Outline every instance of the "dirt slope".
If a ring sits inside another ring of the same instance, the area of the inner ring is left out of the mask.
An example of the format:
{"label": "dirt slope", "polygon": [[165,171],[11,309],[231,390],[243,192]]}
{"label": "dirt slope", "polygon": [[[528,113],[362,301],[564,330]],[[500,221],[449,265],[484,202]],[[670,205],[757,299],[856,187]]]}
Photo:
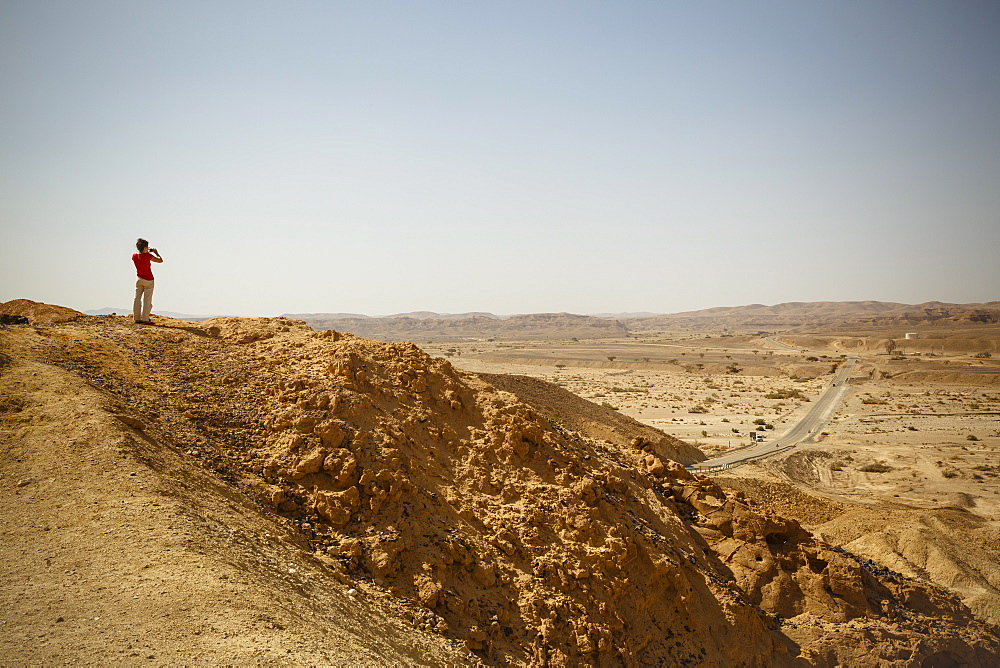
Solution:
{"label": "dirt slope", "polygon": [[[978,623],[955,597],[818,542],[799,526],[685,471],[667,458],[670,440],[639,437],[625,445],[587,437],[518,398],[407,344],[387,344],[310,328],[289,319],[219,319],[151,328],[104,316],[59,325],[0,329],[0,347],[12,361],[3,368],[3,561],[22,586],[3,589],[1,619],[13,642],[0,646],[0,658],[8,662],[97,661],[147,652],[165,662],[243,660],[328,662],[636,665],[646,661],[670,665],[949,665],[990,665],[1000,658],[996,629]],[[477,656],[466,659],[451,641],[459,641]]]}
{"label": "dirt slope", "polygon": [[136,423],[114,397],[94,388],[77,375],[53,365],[21,358],[0,368],[0,562],[3,566],[0,618],[0,662],[6,665],[105,664],[116,661],[168,664],[277,663],[344,664],[465,663],[471,659],[462,647],[416,630],[371,592],[348,595],[348,590],[361,584],[339,582],[304,546],[303,540],[281,519],[261,512],[258,506],[183,453],[126,425]]}
{"label": "dirt slope", "polygon": [[42,303],[24,299],[15,299],[7,302],[0,302],[0,314],[17,315],[27,317],[31,324],[47,324],[73,321],[86,316],[80,312],[70,308]]}
{"label": "dirt slope", "polygon": [[1000,326],[985,324],[972,329],[965,328],[961,329],[956,328],[938,333],[933,331],[918,331],[921,337],[917,339],[903,339],[904,329],[890,330],[881,330],[878,334],[872,333],[855,336],[822,334],[800,335],[785,334],[775,338],[779,342],[804,349],[859,353],[872,352],[893,352],[901,355],[917,353],[975,353],[983,351],[994,353],[1000,351]]}

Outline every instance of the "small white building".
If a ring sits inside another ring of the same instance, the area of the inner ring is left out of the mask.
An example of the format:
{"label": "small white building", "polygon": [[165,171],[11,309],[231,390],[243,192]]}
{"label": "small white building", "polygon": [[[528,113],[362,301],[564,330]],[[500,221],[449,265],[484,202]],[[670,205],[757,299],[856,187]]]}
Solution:
{"label": "small white building", "polygon": [[907,333],[905,334],[905,338],[906,340],[917,339],[919,338],[919,334],[915,332],[910,332],[912,333]]}

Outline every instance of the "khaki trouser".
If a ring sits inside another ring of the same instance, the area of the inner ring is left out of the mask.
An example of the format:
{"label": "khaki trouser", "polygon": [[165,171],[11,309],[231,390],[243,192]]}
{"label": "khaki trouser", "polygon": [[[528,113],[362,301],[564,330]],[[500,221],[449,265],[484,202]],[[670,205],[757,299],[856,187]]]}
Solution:
{"label": "khaki trouser", "polygon": [[135,321],[149,321],[152,307],[152,298],[154,287],[154,280],[137,279],[135,295],[133,306],[133,316]]}

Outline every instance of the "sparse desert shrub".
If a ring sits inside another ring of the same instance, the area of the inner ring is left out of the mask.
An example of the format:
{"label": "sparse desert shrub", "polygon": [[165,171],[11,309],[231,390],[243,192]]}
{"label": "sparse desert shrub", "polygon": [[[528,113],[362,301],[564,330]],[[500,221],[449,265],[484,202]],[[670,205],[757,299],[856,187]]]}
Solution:
{"label": "sparse desert shrub", "polygon": [[773,399],[787,399],[794,398],[804,400],[806,400],[800,389],[795,388],[791,389],[780,389],[766,394],[764,398]]}
{"label": "sparse desert shrub", "polygon": [[758,418],[753,421],[753,424],[758,425],[762,425],[767,424],[765,420],[761,418]]}
{"label": "sparse desert shrub", "polygon": [[971,434],[967,435],[966,440],[971,441],[976,441],[980,440],[975,436],[976,435]]}
{"label": "sparse desert shrub", "polygon": [[888,402],[884,400],[873,397],[867,397],[862,400],[862,404],[871,405],[886,405]]}
{"label": "sparse desert shrub", "polygon": [[708,434],[707,430],[702,430],[701,433],[703,437],[707,437],[708,435]]}
{"label": "sparse desert shrub", "polygon": [[604,407],[607,408],[614,410],[618,410],[618,408],[608,402],[605,401],[600,404]]}
{"label": "sparse desert shrub", "polygon": [[820,359],[814,356],[809,356],[805,358],[807,360],[805,361],[818,362],[819,360]]}
{"label": "sparse desert shrub", "polygon": [[893,469],[885,463],[879,462],[875,462],[862,466],[859,470],[864,472],[875,473],[886,473],[892,471]]}
{"label": "sparse desert shrub", "polygon": [[972,357],[979,359],[988,359],[992,357],[991,353],[987,351],[984,351],[977,353]]}
{"label": "sparse desert shrub", "polygon": [[830,464],[830,469],[833,471],[842,471],[847,463],[841,460],[840,460],[836,460]]}
{"label": "sparse desert shrub", "polygon": [[905,428],[910,431],[917,431],[919,430],[915,427],[911,425],[910,425]]}
{"label": "sparse desert shrub", "polygon": [[687,410],[690,413],[706,413],[708,412],[706,408],[700,405],[696,405]]}
{"label": "sparse desert shrub", "polygon": [[943,477],[950,479],[954,478],[959,476],[959,472],[951,467],[947,469],[943,469],[941,473]]}

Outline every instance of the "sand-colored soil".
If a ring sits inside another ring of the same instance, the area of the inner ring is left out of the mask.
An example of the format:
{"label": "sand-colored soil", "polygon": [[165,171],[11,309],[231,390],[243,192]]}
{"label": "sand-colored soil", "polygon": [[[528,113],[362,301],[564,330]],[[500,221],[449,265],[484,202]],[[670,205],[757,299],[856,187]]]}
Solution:
{"label": "sand-colored soil", "polygon": [[[156,408],[137,419],[134,410],[64,367],[19,356],[0,364],[0,561],[4,564],[0,617],[0,661],[5,665],[222,665],[226,664],[375,665],[427,663],[460,664],[474,660],[463,646],[414,629],[391,599],[361,581],[340,578],[308,550],[300,533],[283,518],[265,513],[183,448],[200,448],[198,436],[181,433],[169,446],[141,428]],[[162,397],[152,377],[132,359],[101,368],[148,387],[150,399]],[[41,346],[68,349],[91,338],[66,332],[45,332]]]}

